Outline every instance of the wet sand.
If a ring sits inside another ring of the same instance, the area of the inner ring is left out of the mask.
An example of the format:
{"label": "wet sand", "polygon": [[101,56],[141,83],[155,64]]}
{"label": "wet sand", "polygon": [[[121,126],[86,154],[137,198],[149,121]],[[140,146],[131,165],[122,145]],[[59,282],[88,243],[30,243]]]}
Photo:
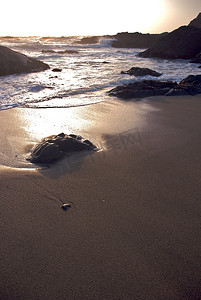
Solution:
{"label": "wet sand", "polygon": [[[0,112],[1,120],[1,135],[0,157],[2,165],[0,169],[0,225],[1,229],[0,266],[0,299],[120,299],[201,299],[201,228],[200,224],[201,216],[201,157],[200,153],[201,147],[201,95],[193,97],[161,98],[152,98],[146,101],[131,103],[120,102],[102,103],[72,110],[60,110],[60,124],[55,118],[47,128],[40,126],[48,116],[47,110],[14,109]],[[50,130],[54,135],[62,131],[72,131],[78,134],[84,134],[102,147],[102,151],[89,155],[80,155],[61,162],[48,169],[33,169],[23,161],[27,154],[27,149],[43,136],[47,136]],[[65,211],[61,209],[62,203],[70,203],[72,207]],[[17,146],[13,147],[12,141],[18,141]],[[58,116],[58,109],[51,112]]]}

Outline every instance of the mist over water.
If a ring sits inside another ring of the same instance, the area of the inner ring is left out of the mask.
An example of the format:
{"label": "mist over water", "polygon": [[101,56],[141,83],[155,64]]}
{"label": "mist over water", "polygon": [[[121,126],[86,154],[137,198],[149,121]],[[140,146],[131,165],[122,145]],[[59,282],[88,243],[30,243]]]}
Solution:
{"label": "mist over water", "polygon": [[[50,69],[42,72],[17,75],[13,75],[0,77],[0,110],[15,107],[45,108],[56,107],[68,107],[93,104],[102,101],[107,101],[112,98],[107,95],[107,91],[118,85],[144,79],[157,79],[150,76],[145,76],[139,78],[120,73],[123,70],[127,70],[134,66],[150,68],[163,74],[158,80],[170,80],[178,82],[190,74],[199,75],[200,71],[195,64],[192,64],[185,60],[170,60],[136,57],[136,54],[144,50],[142,49],[131,49],[123,48],[119,49],[111,47],[111,39],[101,39],[98,44],[90,45],[81,45],[77,43],[82,37],[67,37],[55,38],[51,37],[43,38],[39,37],[19,38],[0,38],[1,45],[3,45],[49,64]],[[52,72],[55,67],[63,70],[60,72]]]}

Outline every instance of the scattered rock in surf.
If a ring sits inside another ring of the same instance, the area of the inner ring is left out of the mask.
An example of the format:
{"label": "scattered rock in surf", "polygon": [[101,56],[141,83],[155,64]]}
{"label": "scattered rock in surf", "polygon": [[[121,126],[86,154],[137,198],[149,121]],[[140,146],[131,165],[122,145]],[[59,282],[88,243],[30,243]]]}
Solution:
{"label": "scattered rock in surf", "polygon": [[51,72],[61,72],[63,70],[59,68],[55,68],[51,70],[53,71]]}
{"label": "scattered rock in surf", "polygon": [[145,76],[149,75],[151,76],[158,77],[162,75],[162,73],[160,73],[148,68],[133,67],[127,71],[121,71],[122,74],[127,74],[133,76],[131,75],[138,76]]}
{"label": "scattered rock in surf", "polygon": [[60,134],[46,138],[33,149],[31,154],[29,158],[26,160],[28,160],[33,163],[51,163],[56,161],[62,158],[66,155],[69,155],[75,152],[82,151],[96,151],[97,147],[92,143],[88,140],[83,139],[81,136],[73,134],[68,135],[63,133],[60,133]]}
{"label": "scattered rock in surf", "polygon": [[0,46],[0,76],[16,74],[24,73],[37,72],[49,69],[49,65],[33,58],[27,56],[21,53],[12,50],[6,47],[2,46]]}
{"label": "scattered rock in surf", "polygon": [[195,95],[201,93],[201,75],[190,75],[184,79],[178,84],[177,82],[167,81],[149,80],[145,80],[138,82],[131,83],[116,87],[108,92],[109,95],[118,97],[118,98],[127,100],[137,98],[143,98],[153,96],[168,96]]}
{"label": "scattered rock in surf", "polygon": [[77,54],[80,52],[76,50],[71,50],[69,49],[57,51],[51,49],[47,50],[49,49],[45,50],[42,50],[42,53],[48,53],[63,54]]}
{"label": "scattered rock in surf", "polygon": [[64,204],[63,204],[61,208],[66,211],[67,210],[72,207],[71,206],[71,205],[67,203],[66,203]]}

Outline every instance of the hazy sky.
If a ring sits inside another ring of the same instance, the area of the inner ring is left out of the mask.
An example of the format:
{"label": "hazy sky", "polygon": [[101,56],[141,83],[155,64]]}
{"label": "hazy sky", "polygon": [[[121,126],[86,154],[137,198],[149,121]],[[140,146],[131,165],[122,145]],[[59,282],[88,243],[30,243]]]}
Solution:
{"label": "hazy sky", "polygon": [[125,31],[132,32],[138,31],[142,32],[159,33],[165,31],[171,31],[182,25],[186,25],[201,12],[201,0],[118,0],[103,0],[99,1],[91,0],[59,0],[55,1],[47,0],[7,0],[1,2],[0,36],[11,35],[25,36],[30,35],[60,36],[65,35],[93,35],[114,34]]}

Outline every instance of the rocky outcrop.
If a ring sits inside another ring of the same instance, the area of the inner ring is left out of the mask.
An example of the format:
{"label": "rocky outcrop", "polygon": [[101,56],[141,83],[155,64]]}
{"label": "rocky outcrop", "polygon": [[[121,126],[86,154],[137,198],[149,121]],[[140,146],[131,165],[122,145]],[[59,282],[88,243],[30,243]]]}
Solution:
{"label": "rocky outcrop", "polygon": [[167,35],[167,33],[157,34],[144,34],[137,32],[133,33],[124,32],[120,33],[119,33],[114,36],[115,40],[112,43],[112,47],[121,48],[147,48],[149,47],[155,42],[159,39],[159,37]]}
{"label": "rocky outcrop", "polygon": [[199,28],[201,28],[201,13],[199,13],[198,16],[189,23],[189,26],[193,26]]}
{"label": "rocky outcrop", "polygon": [[97,150],[96,146],[92,144],[89,140],[85,140],[80,136],[72,134],[69,135],[62,133],[61,134],[47,138],[45,139],[34,148],[30,156],[27,160],[31,161],[30,162],[38,164],[43,163],[51,163],[56,161],[62,158],[66,155],[72,154],[72,153],[80,151],[86,151],[93,150],[93,151]]}
{"label": "rocky outcrop", "polygon": [[115,96],[122,99],[142,98],[147,97],[159,95],[165,95],[170,89],[175,87],[177,84],[176,82],[168,81],[147,80],[143,80],[143,81],[131,83],[120,86],[118,86],[108,92],[110,96]]}
{"label": "rocky outcrop", "polygon": [[162,37],[155,42],[150,48],[145,51],[138,54],[138,56],[143,57],[152,57],[168,59],[191,59],[195,57],[201,50],[201,29],[196,27],[188,26],[183,26]]}
{"label": "rocky outcrop", "polygon": [[33,58],[32,58],[3,46],[0,46],[0,76],[15,74],[23,73],[36,72],[45,70],[49,68],[50,67],[46,64]]}
{"label": "rocky outcrop", "polygon": [[132,75],[137,76],[145,76],[149,75],[151,76],[158,77],[162,75],[162,74],[153,70],[148,68],[133,67],[127,71],[123,71],[120,73],[124,74],[128,74],[132,76]]}
{"label": "rocky outcrop", "polygon": [[140,82],[136,82],[127,84],[120,86],[118,86],[108,92],[110,96],[115,96],[122,99],[127,100],[137,98],[143,98],[153,96],[165,96],[188,95],[193,95],[201,93],[201,75],[190,75],[184,79],[178,84],[176,82],[168,81],[148,80],[144,80]]}

